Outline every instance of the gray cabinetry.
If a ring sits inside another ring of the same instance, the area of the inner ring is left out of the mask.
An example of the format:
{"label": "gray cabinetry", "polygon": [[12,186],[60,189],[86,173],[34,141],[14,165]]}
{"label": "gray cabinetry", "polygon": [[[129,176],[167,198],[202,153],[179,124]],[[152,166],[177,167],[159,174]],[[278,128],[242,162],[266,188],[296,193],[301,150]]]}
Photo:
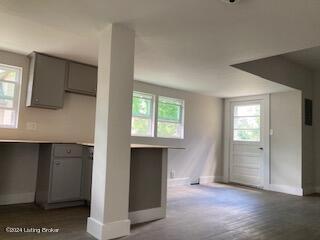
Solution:
{"label": "gray cabinetry", "polygon": [[83,147],[81,145],[73,144],[40,144],[37,185],[36,196],[36,203],[46,208],[72,206],[82,204],[84,203],[82,196],[82,177],[83,167],[82,151]]}
{"label": "gray cabinetry", "polygon": [[57,109],[63,107],[64,88],[66,77],[67,61],[62,59],[49,56],[37,53],[32,53],[31,55],[30,71],[27,102],[27,106],[44,108]]}
{"label": "gray cabinetry", "polygon": [[84,94],[96,96],[97,81],[97,67],[89,65],[79,63],[75,62],[69,62],[68,75],[66,87],[66,91]]}
{"label": "gray cabinetry", "polygon": [[81,182],[82,164],[82,160],[78,158],[55,158],[53,162],[52,171],[52,176],[50,196],[50,202],[56,202],[78,200],[81,198]]}

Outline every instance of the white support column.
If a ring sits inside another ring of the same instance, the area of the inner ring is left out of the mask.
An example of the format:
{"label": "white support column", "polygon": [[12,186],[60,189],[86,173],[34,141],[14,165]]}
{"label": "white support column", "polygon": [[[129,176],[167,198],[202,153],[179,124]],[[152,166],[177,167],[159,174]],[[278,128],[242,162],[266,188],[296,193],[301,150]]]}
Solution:
{"label": "white support column", "polygon": [[131,121],[131,109],[133,85],[134,61],[134,43],[135,35],[133,31],[128,29],[120,24],[111,24],[101,33],[99,49],[98,70],[98,80],[96,110],[95,135],[95,142],[92,183],[91,204],[91,211],[87,226],[87,231],[92,235],[98,239],[111,239],[129,235],[130,231],[130,221],[128,218],[130,167],[130,143]]}

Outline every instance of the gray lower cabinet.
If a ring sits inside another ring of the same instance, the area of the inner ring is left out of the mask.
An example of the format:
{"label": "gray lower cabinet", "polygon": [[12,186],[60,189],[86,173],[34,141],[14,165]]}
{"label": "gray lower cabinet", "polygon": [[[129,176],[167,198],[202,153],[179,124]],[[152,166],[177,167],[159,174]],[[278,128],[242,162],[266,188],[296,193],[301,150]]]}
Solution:
{"label": "gray lower cabinet", "polygon": [[66,89],[67,91],[72,92],[89,95],[95,96],[96,95],[97,83],[97,67],[89,65],[79,63],[70,61],[68,67],[68,76],[67,80]]}
{"label": "gray lower cabinet", "polygon": [[84,198],[82,197],[83,167],[83,163],[82,152],[83,148],[81,145],[73,144],[40,144],[39,152],[38,175],[37,180],[36,203],[47,209],[51,208],[72,206],[84,204]]}
{"label": "gray lower cabinet", "polygon": [[62,108],[64,100],[64,89],[66,77],[67,61],[63,59],[53,57],[38,53],[32,53],[31,55],[29,82],[27,98],[27,106],[34,107],[54,109]]}
{"label": "gray lower cabinet", "polygon": [[82,162],[81,158],[55,158],[53,161],[52,171],[52,175],[51,188],[49,202],[56,202],[77,200],[81,199],[81,190]]}

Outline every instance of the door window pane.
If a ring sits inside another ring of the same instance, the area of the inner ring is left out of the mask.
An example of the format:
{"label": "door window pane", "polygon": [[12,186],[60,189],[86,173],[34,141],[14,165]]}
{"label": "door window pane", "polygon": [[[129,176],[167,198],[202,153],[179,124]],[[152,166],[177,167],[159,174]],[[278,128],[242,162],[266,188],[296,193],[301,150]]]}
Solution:
{"label": "door window pane", "polygon": [[260,140],[260,130],[234,130],[234,141],[246,141],[259,142]]}
{"label": "door window pane", "polygon": [[234,116],[260,116],[260,105],[258,104],[254,104],[256,105],[243,105],[235,106],[234,111]]}
{"label": "door window pane", "polygon": [[261,120],[260,115],[260,105],[258,104],[253,104],[251,105],[239,105],[234,107],[233,126],[233,140],[236,141],[242,141],[259,142],[260,140],[261,129],[260,120]]}
{"label": "door window pane", "polygon": [[235,117],[234,120],[234,128],[237,129],[259,129],[260,127],[260,117]]}

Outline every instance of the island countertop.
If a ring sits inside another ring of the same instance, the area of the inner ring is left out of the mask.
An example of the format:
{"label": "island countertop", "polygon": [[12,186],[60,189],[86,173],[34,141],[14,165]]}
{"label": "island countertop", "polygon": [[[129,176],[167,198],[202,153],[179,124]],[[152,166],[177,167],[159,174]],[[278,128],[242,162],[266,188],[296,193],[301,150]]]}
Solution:
{"label": "island countertop", "polygon": [[[39,140],[33,140],[9,139],[0,139],[0,143],[26,143],[43,144],[47,143],[48,144],[77,144],[86,146],[90,146],[94,147],[94,143],[86,142],[75,142],[63,141],[59,141]],[[186,149],[182,147],[171,146],[159,145],[149,144],[145,144],[131,143],[130,146],[132,148],[159,148],[178,149]]]}

